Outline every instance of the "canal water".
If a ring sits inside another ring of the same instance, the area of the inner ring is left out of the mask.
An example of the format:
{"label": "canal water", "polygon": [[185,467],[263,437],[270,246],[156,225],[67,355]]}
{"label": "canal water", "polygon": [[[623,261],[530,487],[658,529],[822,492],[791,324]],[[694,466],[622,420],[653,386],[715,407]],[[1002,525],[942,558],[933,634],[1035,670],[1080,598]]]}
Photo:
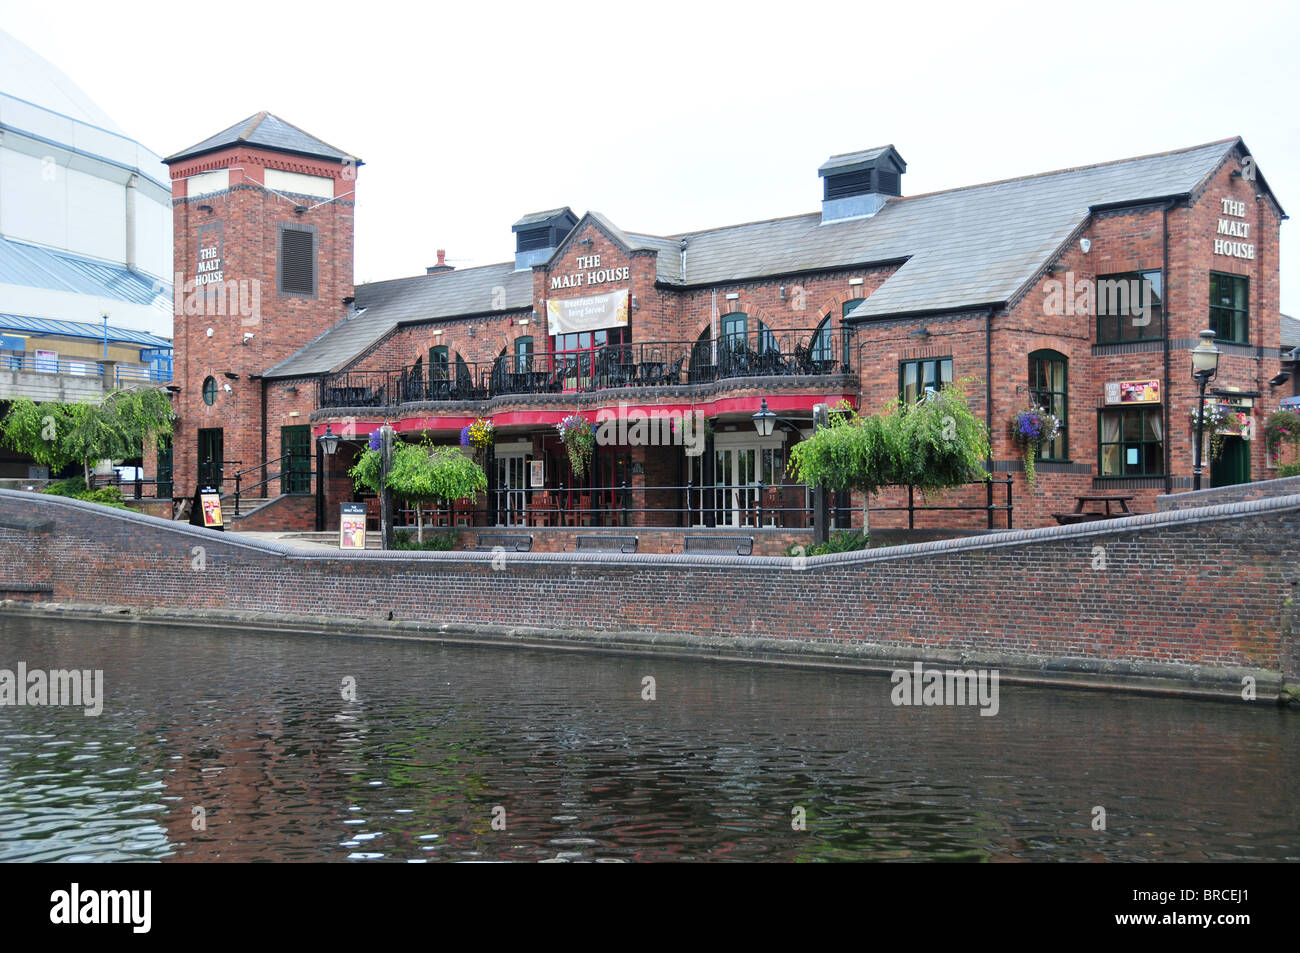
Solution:
{"label": "canal water", "polygon": [[1300,855],[1300,748],[1296,714],[1263,707],[1000,685],[998,714],[983,717],[978,707],[894,706],[889,677],[753,665],[122,624],[0,618],[0,670],[102,669],[104,710],[96,717],[72,707],[0,707],[0,860],[331,861],[958,860],[1297,860]]}

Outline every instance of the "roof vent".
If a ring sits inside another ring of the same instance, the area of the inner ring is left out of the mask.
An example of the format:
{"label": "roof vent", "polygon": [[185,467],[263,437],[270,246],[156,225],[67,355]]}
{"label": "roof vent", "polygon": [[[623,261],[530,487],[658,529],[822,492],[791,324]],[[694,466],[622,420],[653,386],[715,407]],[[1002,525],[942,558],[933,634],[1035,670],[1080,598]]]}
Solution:
{"label": "roof vent", "polygon": [[901,195],[901,176],[906,170],[906,164],[891,144],[854,153],[833,156],[819,168],[818,173],[824,182],[822,223],[872,216],[884,207],[888,197]]}
{"label": "roof vent", "polygon": [[521,271],[548,260],[564,239],[578,222],[577,216],[567,207],[526,215],[511,227],[516,236],[515,271]]}
{"label": "roof vent", "polygon": [[445,249],[437,249],[437,264],[426,267],[426,274],[431,275],[445,273],[454,270],[454,266],[447,264],[445,260]]}

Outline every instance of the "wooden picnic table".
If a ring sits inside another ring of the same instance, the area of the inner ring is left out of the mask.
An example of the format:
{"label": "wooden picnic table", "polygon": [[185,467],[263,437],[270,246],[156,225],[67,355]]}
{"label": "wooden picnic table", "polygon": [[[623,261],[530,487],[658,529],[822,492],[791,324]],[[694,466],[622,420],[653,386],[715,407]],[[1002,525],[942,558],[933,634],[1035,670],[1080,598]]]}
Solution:
{"label": "wooden picnic table", "polygon": [[1079,514],[1084,513],[1084,506],[1090,503],[1105,503],[1106,515],[1112,516],[1111,503],[1118,503],[1123,514],[1131,513],[1128,506],[1129,501],[1135,498],[1131,495],[1076,495],[1077,504],[1074,513]]}

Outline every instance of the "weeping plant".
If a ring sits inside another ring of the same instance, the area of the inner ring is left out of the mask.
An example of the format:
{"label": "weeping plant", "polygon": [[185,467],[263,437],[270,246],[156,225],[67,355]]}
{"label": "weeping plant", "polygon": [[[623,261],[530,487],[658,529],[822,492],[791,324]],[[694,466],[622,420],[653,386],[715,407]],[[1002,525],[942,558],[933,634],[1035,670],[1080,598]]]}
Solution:
{"label": "weeping plant", "polygon": [[819,426],[813,435],[792,448],[787,469],[797,480],[808,485],[824,484],[832,491],[857,490],[863,494],[864,532],[869,532],[869,496],[890,485],[918,486],[925,495],[987,477],[984,460],[991,454],[987,429],[970,410],[966,394],[967,380],[961,380],[940,391],[932,392],[911,405],[895,401],[876,414],[862,417],[842,403],[827,426]]}

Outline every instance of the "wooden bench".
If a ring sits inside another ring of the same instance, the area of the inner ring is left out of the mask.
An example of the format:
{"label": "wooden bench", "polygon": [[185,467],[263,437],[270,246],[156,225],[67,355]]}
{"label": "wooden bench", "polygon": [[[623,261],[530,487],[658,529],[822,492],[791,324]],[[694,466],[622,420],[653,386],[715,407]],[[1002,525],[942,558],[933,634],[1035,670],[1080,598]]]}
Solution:
{"label": "wooden bench", "polygon": [[683,553],[702,552],[724,552],[744,556],[752,555],[754,537],[750,536],[687,535],[683,539]]}
{"label": "wooden bench", "polygon": [[[1128,495],[1085,494],[1076,496],[1076,509],[1071,513],[1057,513],[1053,515],[1059,524],[1065,525],[1098,520],[1115,518],[1133,514],[1127,504],[1135,497]],[[1084,512],[1084,506],[1090,503],[1104,503],[1106,512]],[[1118,504],[1120,512],[1113,513],[1111,507],[1112,503]]]}
{"label": "wooden bench", "polygon": [[475,551],[494,551],[498,549],[517,552],[526,552],[531,551],[533,540],[532,535],[518,534],[486,533],[480,533]]}
{"label": "wooden bench", "polygon": [[627,554],[632,554],[637,552],[639,536],[602,534],[600,535],[580,535],[576,537],[574,552],[615,552]]}
{"label": "wooden bench", "polygon": [[1104,514],[1096,513],[1056,513],[1052,514],[1059,524],[1063,525],[1067,525],[1112,518]]}

